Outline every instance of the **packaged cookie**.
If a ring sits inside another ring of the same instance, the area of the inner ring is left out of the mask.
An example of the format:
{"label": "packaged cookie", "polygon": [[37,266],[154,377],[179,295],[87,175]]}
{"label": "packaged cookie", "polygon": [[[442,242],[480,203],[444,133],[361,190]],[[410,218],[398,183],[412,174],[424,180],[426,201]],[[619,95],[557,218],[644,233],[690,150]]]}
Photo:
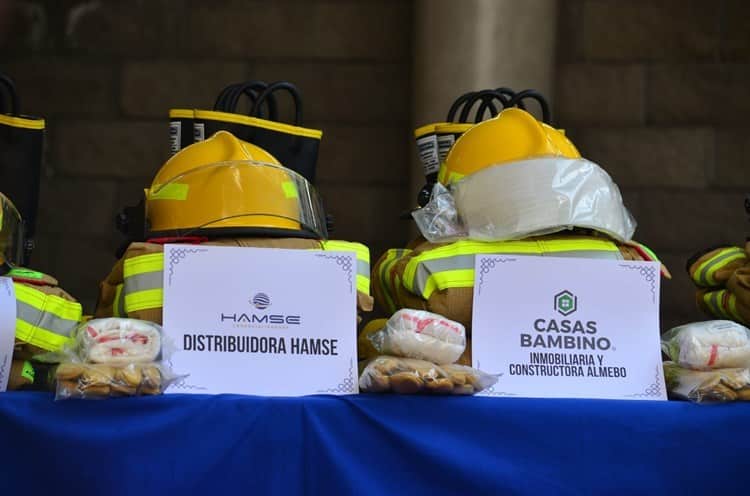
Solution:
{"label": "packaged cookie", "polygon": [[740,401],[750,401],[750,369],[744,368],[728,368],[705,371],[694,370],[681,367],[672,361],[664,363],[665,380],[670,397],[677,399],[683,399],[698,403],[714,403]]}
{"label": "packaged cookie", "polygon": [[456,365],[440,366],[428,361],[415,359],[389,356],[380,356],[370,361],[364,368],[360,376],[359,383],[360,391],[376,393],[419,394],[473,394],[490,386],[496,382],[497,378],[466,366]]}
{"label": "packaged cookie", "polygon": [[168,371],[156,363],[130,364],[119,366],[100,364],[67,362],[61,364],[57,367],[55,375],[57,380],[56,399],[82,398],[87,399],[101,399],[109,397],[151,395],[161,394],[174,379]]}

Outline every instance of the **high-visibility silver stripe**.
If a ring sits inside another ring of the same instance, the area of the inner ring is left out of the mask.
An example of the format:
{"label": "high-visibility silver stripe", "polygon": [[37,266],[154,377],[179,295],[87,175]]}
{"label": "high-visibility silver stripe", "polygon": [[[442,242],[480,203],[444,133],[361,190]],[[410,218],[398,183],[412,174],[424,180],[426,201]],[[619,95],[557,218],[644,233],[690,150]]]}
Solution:
{"label": "high-visibility silver stripe", "polygon": [[74,320],[66,319],[57,316],[49,312],[43,312],[24,302],[17,300],[17,317],[35,327],[41,328],[47,331],[66,337],[76,328],[79,322]]}
{"label": "high-visibility silver stripe", "polygon": [[366,277],[369,278],[370,274],[369,262],[368,264],[367,262],[357,259],[357,273]]}
{"label": "high-visibility silver stripe", "polygon": [[[436,273],[452,270],[466,270],[475,268],[475,254],[469,255],[460,255],[423,261],[418,263],[415,273],[415,282],[416,288],[412,288],[417,294],[421,294],[425,291],[429,277]],[[528,255],[554,257],[562,257],[623,260],[622,254],[618,251],[584,250],[579,251],[571,251],[549,252],[534,254],[530,253],[504,252],[488,253],[487,255]]]}
{"label": "high-visibility silver stripe", "polygon": [[418,263],[415,273],[415,282],[416,288],[412,288],[418,294],[422,294],[426,287],[428,279],[432,274],[450,270],[455,270],[472,269],[475,265],[475,255],[460,255],[444,258],[428,260]]}
{"label": "high-visibility silver stripe", "polygon": [[[123,289],[122,293],[123,303],[125,296],[140,291],[156,289],[163,289],[163,271],[154,271],[152,272],[146,272],[130,276],[124,278]],[[124,307],[122,309],[124,312]]]}

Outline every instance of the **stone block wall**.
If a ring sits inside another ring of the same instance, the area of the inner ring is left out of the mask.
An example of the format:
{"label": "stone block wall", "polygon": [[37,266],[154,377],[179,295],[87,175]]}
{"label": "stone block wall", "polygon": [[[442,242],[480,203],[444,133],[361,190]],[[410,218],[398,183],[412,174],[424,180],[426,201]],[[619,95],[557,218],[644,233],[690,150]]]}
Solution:
{"label": "stone block wall", "polygon": [[37,243],[32,265],[57,276],[64,287],[84,302],[86,311],[93,311],[98,285],[115,262],[114,252],[121,239],[114,226],[114,214],[123,206],[136,202],[168,154],[168,109],[172,107],[211,108],[219,91],[229,83],[249,79],[290,80],[303,92],[305,125],[324,130],[318,168],[318,186],[337,224],[334,237],[366,242],[375,257],[387,247],[405,244],[409,226],[396,218],[410,203],[408,176],[411,150],[410,107],[413,2],[388,0],[278,0],[151,0],[90,2],[81,0],[0,0],[0,71],[10,74],[17,81],[24,113],[46,117],[48,125]]}
{"label": "stone block wall", "polygon": [[750,2],[742,0],[719,0],[709,3],[690,0],[560,0],[559,9],[556,96],[557,123],[567,130],[584,155],[605,167],[622,188],[625,200],[639,223],[635,237],[655,250],[673,273],[674,279],[662,283],[662,328],[705,317],[695,309],[693,288],[684,269],[686,259],[698,250],[722,243],[742,244],[750,231],[743,209],[743,194],[750,192],[750,126],[747,119],[750,105]]}

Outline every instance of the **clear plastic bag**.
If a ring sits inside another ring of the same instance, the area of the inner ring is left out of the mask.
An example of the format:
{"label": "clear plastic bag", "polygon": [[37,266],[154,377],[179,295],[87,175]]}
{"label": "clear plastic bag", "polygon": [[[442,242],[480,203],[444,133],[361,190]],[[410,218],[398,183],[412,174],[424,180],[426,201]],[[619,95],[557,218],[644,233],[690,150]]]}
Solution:
{"label": "clear plastic bag", "polygon": [[439,366],[428,361],[388,356],[380,356],[369,362],[360,375],[359,386],[362,392],[382,393],[389,392],[401,394],[424,394],[469,395],[474,394],[496,383],[497,378],[470,367],[458,365]]}
{"label": "clear plastic bag", "polygon": [[699,403],[710,403],[740,401],[750,401],[750,370],[746,368],[729,368],[701,371],[683,368],[671,361],[663,363],[667,389],[671,396],[678,399],[683,399]]}
{"label": "clear plastic bag", "polygon": [[162,331],[160,326],[154,323],[141,320],[125,318],[107,318],[103,319],[94,319],[84,323],[79,327],[75,334],[77,353],[82,362],[100,363],[112,365],[123,365],[135,363],[146,363],[153,362],[159,359],[162,351]]}
{"label": "clear plastic bag", "polygon": [[440,183],[435,183],[430,200],[425,206],[411,213],[417,226],[424,238],[431,242],[446,242],[466,238],[468,233],[459,215],[452,195],[447,188]]}
{"label": "clear plastic bag", "polygon": [[464,352],[466,345],[465,329],[462,324],[446,319],[440,315],[420,310],[402,309],[393,314],[383,329],[369,336],[374,348],[382,354],[425,360],[439,364],[454,363]]}
{"label": "clear plastic bag", "polygon": [[87,321],[78,328],[71,343],[53,358],[61,364],[55,369],[56,391],[55,398],[59,400],[72,398],[93,399],[102,399],[111,397],[153,395],[161,394],[167,387],[181,377],[174,374],[164,361],[169,355],[169,342],[163,338],[161,327],[153,322],[124,318],[106,318]]}
{"label": "clear plastic bag", "polygon": [[624,205],[619,189],[609,175],[599,165],[584,159],[572,159],[561,157],[541,157],[487,167],[464,178],[451,186],[451,192],[456,210],[470,239],[485,241],[500,241],[522,239],[576,228],[591,229],[604,233],[619,241],[630,241],[636,227],[635,220]]}
{"label": "clear plastic bag", "polygon": [[696,322],[676,327],[663,334],[661,338],[662,350],[670,359],[680,366],[697,370],[706,370],[728,368],[750,368],[750,329],[732,321],[724,320],[714,320],[703,322]]}
{"label": "clear plastic bag", "polygon": [[72,398],[91,399],[102,399],[111,397],[128,396],[155,395],[161,394],[176,378],[167,368],[158,363],[143,363],[115,366],[100,364],[66,362],[59,365],[55,373],[57,382],[55,399],[59,400]]}

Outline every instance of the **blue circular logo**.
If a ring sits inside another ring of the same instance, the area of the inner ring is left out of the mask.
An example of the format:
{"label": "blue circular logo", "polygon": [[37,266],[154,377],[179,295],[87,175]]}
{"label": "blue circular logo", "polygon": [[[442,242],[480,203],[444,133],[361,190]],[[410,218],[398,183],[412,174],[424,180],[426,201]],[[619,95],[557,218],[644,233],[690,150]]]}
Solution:
{"label": "blue circular logo", "polygon": [[271,302],[269,296],[264,293],[257,293],[252,299],[252,303],[258,310],[263,310],[270,306]]}

